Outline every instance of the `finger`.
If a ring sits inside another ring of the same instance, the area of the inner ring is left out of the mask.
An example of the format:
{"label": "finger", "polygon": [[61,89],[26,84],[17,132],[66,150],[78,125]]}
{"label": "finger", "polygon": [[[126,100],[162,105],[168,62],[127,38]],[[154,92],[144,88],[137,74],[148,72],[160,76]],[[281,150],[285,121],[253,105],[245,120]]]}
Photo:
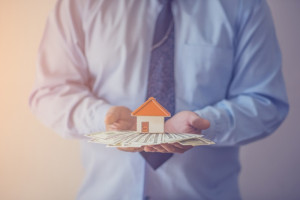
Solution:
{"label": "finger", "polygon": [[202,118],[195,114],[196,115],[192,115],[190,118],[190,124],[195,128],[199,130],[204,130],[209,128],[210,126],[210,122],[207,120],[203,118]]}
{"label": "finger", "polygon": [[104,119],[106,125],[113,124],[113,123],[118,121],[119,117],[119,113],[117,112],[116,111],[115,107],[112,107],[107,113],[105,117],[105,121]]}
{"label": "finger", "polygon": [[109,131],[118,130],[118,125],[114,123],[112,124],[106,125],[106,129]]}
{"label": "finger", "polygon": [[171,144],[162,144],[160,145],[170,153],[182,153],[186,150],[184,149],[178,148],[175,146]]}
{"label": "finger", "polygon": [[118,108],[121,120],[122,119],[125,119],[132,118],[132,119],[136,117],[132,117],[131,114],[132,111],[128,108],[123,106],[119,106]]}
{"label": "finger", "polygon": [[193,147],[194,146],[188,145],[182,145],[178,143],[175,143],[171,144],[178,148],[183,149],[189,149]]}
{"label": "finger", "polygon": [[122,106],[114,106],[110,108],[107,113],[106,116],[105,122],[108,124],[114,123],[115,122],[121,119],[129,119],[133,118],[131,115],[131,110],[126,107]]}
{"label": "finger", "polygon": [[172,144],[177,147],[177,148],[182,150],[182,154],[183,153],[191,149],[192,147],[193,149],[193,146],[189,145],[186,146],[178,144]]}
{"label": "finger", "polygon": [[197,134],[201,134],[202,130],[194,127],[195,126],[190,125],[190,126],[187,130],[188,133]]}
{"label": "finger", "polygon": [[152,147],[158,152],[163,153],[169,153],[169,151],[164,148],[160,145],[156,145]]}
{"label": "finger", "polygon": [[137,148],[133,147],[135,148],[131,147],[118,147],[119,150],[127,152],[140,152],[144,150],[143,148]]}
{"label": "finger", "polygon": [[[136,118],[131,116],[130,114],[131,112],[128,108],[120,106],[115,106],[110,108],[106,115],[105,120],[106,129],[109,130],[135,130],[136,128]],[[113,124],[115,126],[113,127],[108,127]]]}
{"label": "finger", "polygon": [[143,146],[145,147],[152,148],[153,149],[155,145],[146,145],[148,146]]}
{"label": "finger", "polygon": [[145,146],[144,149],[145,152],[156,152],[158,151],[154,148],[149,146]]}

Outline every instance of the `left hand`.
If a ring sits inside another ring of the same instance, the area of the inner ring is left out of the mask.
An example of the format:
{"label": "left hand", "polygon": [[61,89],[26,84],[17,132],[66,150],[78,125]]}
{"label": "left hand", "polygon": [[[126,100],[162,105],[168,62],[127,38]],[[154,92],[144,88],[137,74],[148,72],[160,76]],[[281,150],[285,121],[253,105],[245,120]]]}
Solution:
{"label": "left hand", "polygon": [[[117,130],[135,130],[136,124],[136,118],[131,116],[131,112],[132,112],[129,108],[122,106],[112,106],[108,111],[106,115],[105,120],[106,130],[110,131]],[[143,147],[136,148],[134,147],[118,147],[119,150],[129,152],[140,152],[144,150]]]}
{"label": "left hand", "polygon": [[[202,118],[195,113],[191,111],[183,111],[178,113],[165,122],[165,132],[176,133],[188,133],[201,134],[201,131],[206,129],[210,127],[210,123],[207,119]],[[182,145],[178,143],[175,143],[171,144],[165,144],[157,145],[145,146],[143,151],[150,152],[171,153],[183,153],[188,150],[192,148],[194,146],[188,146]]]}

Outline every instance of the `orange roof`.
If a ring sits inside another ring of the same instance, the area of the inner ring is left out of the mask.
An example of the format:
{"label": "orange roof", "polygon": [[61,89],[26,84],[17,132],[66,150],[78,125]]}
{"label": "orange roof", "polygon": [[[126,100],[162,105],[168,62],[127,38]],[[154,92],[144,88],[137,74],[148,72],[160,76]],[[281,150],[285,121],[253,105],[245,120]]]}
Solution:
{"label": "orange roof", "polygon": [[171,115],[162,105],[157,102],[155,98],[151,97],[145,102],[141,106],[131,113],[132,116],[159,116],[170,117]]}

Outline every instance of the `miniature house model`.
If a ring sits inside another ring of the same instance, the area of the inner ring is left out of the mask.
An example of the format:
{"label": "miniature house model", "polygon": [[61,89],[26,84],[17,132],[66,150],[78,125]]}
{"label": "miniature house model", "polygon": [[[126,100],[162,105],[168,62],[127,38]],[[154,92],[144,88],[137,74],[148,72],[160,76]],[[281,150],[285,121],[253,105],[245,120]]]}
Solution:
{"label": "miniature house model", "polygon": [[157,102],[155,98],[151,97],[147,100],[147,101],[134,111],[133,111],[131,115],[137,117],[137,132],[146,133],[164,133],[164,118],[166,117],[170,117],[170,113],[160,104]]}

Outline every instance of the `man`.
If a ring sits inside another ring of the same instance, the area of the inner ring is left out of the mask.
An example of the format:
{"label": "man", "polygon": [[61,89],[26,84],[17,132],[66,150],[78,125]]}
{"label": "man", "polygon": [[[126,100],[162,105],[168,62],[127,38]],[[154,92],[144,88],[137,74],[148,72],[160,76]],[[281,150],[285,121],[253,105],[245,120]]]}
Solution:
{"label": "man", "polygon": [[[112,0],[59,0],[49,18],[39,52],[37,79],[36,85],[30,99],[30,105],[35,114],[47,125],[63,136],[81,139],[83,163],[86,170],[86,177],[77,199],[241,199],[238,188],[239,160],[239,146],[269,135],[277,128],[287,115],[288,106],[281,69],[281,57],[269,9],[265,0],[194,0],[152,1],[128,0],[124,1]],[[170,106],[175,115],[166,122],[166,131],[202,133],[206,137],[216,142],[214,146],[186,147],[178,144],[153,146],[138,148],[107,148],[103,145],[87,143],[84,134],[108,130],[133,129],[135,121],[129,114],[154,93],[164,101],[164,106]],[[153,167],[152,161],[156,161],[164,157],[163,161]],[[156,41],[156,37],[163,28],[163,36]],[[154,65],[164,66],[158,69]],[[148,155],[156,157],[151,160]]]}

